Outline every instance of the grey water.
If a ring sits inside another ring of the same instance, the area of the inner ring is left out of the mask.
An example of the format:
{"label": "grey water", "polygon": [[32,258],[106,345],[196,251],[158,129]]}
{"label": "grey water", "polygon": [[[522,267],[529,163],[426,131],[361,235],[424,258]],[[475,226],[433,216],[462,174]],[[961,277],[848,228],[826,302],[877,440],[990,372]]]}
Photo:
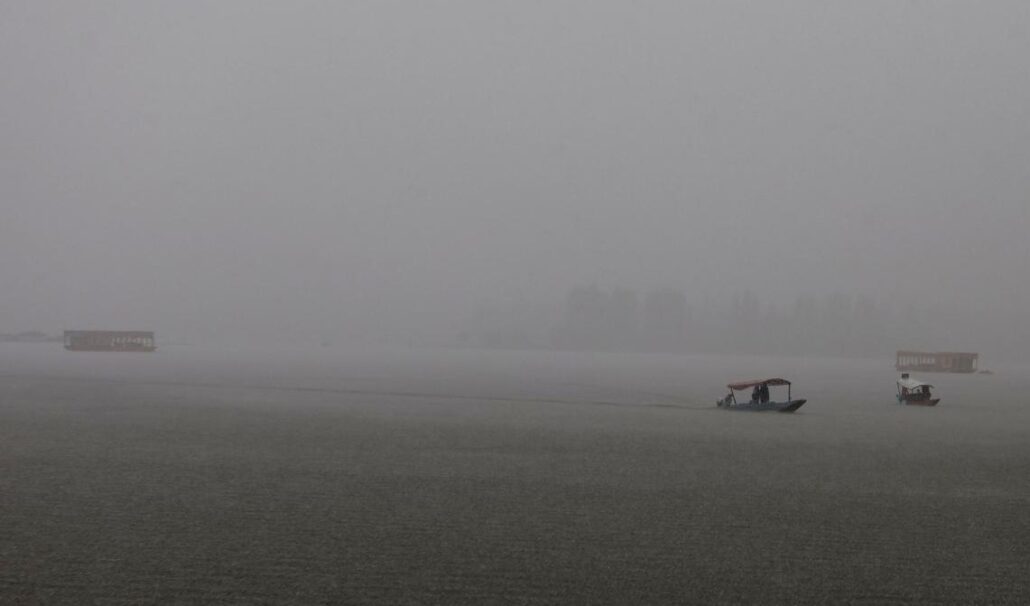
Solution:
{"label": "grey water", "polygon": [[[0,603],[448,603],[671,603],[680,602],[1027,603],[1030,599],[1030,406],[1030,373],[1020,367],[996,367],[997,375],[926,375],[943,399],[936,409],[895,405],[893,358],[835,359],[436,350],[277,349],[262,352],[178,347],[147,354],[70,353],[50,344],[0,346]],[[794,380],[793,394],[810,401],[794,415],[734,413],[713,408],[730,380],[779,375]]]}

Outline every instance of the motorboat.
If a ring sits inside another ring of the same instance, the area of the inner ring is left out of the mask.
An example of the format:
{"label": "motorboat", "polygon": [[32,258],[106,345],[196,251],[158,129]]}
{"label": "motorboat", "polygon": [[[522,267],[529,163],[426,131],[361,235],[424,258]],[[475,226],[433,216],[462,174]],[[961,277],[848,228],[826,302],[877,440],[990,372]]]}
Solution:
{"label": "motorboat", "polygon": [[[804,399],[792,399],[791,394],[791,381],[780,378],[762,379],[736,382],[728,384],[729,394],[716,402],[718,407],[730,410],[761,412],[771,411],[780,412],[794,412],[808,401]],[[771,399],[769,391],[769,386],[787,386],[786,400],[778,401]],[[739,391],[745,391],[751,388],[751,398],[746,401],[738,400],[734,394]]]}
{"label": "motorboat", "polygon": [[899,404],[925,406],[936,406],[941,398],[933,398],[931,391],[934,386],[911,377],[908,373],[904,373],[897,381],[897,400]]}

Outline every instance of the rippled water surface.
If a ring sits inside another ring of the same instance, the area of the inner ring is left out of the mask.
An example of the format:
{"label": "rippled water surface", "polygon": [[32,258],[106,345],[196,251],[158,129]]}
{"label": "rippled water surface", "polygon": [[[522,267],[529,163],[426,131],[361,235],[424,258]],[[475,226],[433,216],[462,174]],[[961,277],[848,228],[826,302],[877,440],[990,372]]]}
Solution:
{"label": "rippled water surface", "polygon": [[[892,360],[793,359],[509,352],[344,352],[333,350],[255,352],[169,347],[152,354],[70,353],[51,345],[0,346],[0,602],[45,603],[649,603],[693,601],[1030,603],[1030,373],[1018,367],[999,367],[996,376],[921,375],[937,385],[943,402],[934,409],[895,406]],[[733,413],[713,408],[729,380],[770,375],[795,379],[794,394],[810,401],[794,415]]]}

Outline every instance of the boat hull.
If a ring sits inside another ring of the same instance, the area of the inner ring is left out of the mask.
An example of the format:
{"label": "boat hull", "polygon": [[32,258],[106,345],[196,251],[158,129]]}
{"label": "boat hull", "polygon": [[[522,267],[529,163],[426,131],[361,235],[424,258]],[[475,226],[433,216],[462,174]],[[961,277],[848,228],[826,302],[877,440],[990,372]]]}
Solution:
{"label": "boat hull", "polygon": [[904,405],[915,406],[927,406],[929,407],[936,406],[940,400],[940,398],[931,398],[933,399],[921,400],[900,400],[899,403]]}
{"label": "boat hull", "polygon": [[808,401],[805,399],[797,399],[784,402],[744,402],[735,404],[731,403],[725,404],[721,401],[718,406],[728,410],[752,412],[778,412],[789,413],[794,412]]}

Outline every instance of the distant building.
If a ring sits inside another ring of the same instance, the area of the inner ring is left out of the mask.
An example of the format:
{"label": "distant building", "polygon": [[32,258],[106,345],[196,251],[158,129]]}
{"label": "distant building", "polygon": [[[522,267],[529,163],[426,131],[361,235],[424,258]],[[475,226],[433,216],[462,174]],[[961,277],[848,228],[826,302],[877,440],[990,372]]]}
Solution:
{"label": "distant building", "polygon": [[971,373],[978,371],[978,353],[956,352],[936,352],[898,351],[896,357],[896,369],[900,371]]}
{"label": "distant building", "polygon": [[150,331],[78,331],[73,330],[64,332],[64,348],[71,351],[103,351],[126,352],[150,352],[156,349],[154,333]]}

